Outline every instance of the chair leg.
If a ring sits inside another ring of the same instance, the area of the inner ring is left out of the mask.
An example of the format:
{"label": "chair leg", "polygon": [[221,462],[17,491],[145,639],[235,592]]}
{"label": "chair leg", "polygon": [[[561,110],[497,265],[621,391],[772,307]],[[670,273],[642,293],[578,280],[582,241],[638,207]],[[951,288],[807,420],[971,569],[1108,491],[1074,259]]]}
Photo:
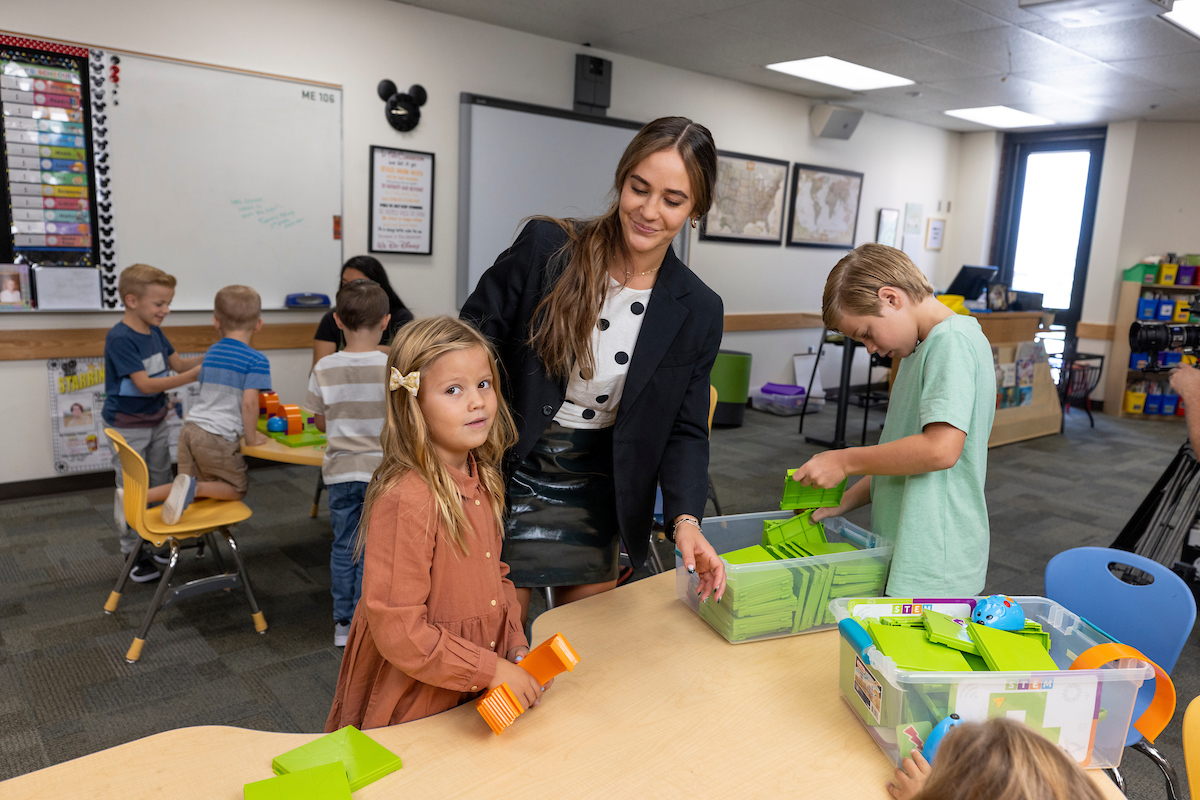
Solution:
{"label": "chair leg", "polygon": [[723,514],[711,476],[710,474],[708,477],[708,497],[713,503],[717,516],[723,516]]}
{"label": "chair leg", "polygon": [[214,533],[211,531],[204,536],[204,540],[207,540],[208,546],[213,555],[214,565],[216,569],[219,573],[226,573],[227,569]]}
{"label": "chair leg", "polygon": [[138,544],[128,556],[123,566],[117,582],[104,606],[105,615],[110,615],[115,612],[128,577],[142,550],[143,540],[139,540]]}
{"label": "chair leg", "polygon": [[1087,414],[1089,419],[1090,427],[1094,428],[1094,418],[1092,414],[1091,407],[1090,395],[1086,400],[1085,406],[1085,410]]}
{"label": "chair leg", "polygon": [[1133,749],[1140,751],[1152,760],[1161,769],[1166,781],[1167,795],[1170,800],[1179,800],[1179,779],[1173,766],[1149,743],[1142,739],[1132,745]]}
{"label": "chair leg", "polygon": [[1119,769],[1119,768],[1114,767],[1104,770],[1112,780],[1123,796],[1126,792],[1125,781]]}
{"label": "chair leg", "polygon": [[318,516],[319,505],[322,492],[326,487],[323,481],[323,475],[318,475],[318,479],[310,512],[310,517],[314,518]]}
{"label": "chair leg", "polygon": [[657,549],[657,533],[652,530],[650,536],[648,555],[645,563],[648,570],[652,574],[661,574],[664,570],[664,566],[660,555]]}
{"label": "chair leg", "polygon": [[140,628],[131,645],[126,655],[126,661],[131,664],[137,662],[140,657],[150,627],[157,612],[161,607],[170,589],[169,583],[179,560],[180,550],[178,541],[171,537],[168,541],[170,552],[169,561],[164,572],[161,577],[153,599]]}
{"label": "chair leg", "polygon": [[252,612],[255,629],[259,634],[265,633],[268,627],[264,617],[259,608],[253,593],[249,577],[237,547],[235,539],[227,528],[221,528],[220,531],[230,548],[235,566],[239,575]]}

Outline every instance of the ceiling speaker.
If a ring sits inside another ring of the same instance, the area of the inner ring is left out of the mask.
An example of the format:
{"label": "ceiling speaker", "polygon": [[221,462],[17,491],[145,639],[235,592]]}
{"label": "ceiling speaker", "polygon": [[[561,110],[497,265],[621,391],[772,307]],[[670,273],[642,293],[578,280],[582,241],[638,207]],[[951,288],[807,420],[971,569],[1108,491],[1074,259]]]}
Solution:
{"label": "ceiling speaker", "polygon": [[813,133],[816,137],[848,140],[856,129],[864,114],[862,110],[823,104],[813,105],[810,114],[810,121]]}

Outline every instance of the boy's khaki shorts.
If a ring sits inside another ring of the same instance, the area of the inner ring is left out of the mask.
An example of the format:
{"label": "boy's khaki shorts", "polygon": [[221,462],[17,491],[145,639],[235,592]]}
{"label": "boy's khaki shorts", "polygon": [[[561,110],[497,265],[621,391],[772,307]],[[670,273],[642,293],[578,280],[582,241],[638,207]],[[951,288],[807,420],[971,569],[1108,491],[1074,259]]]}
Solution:
{"label": "boy's khaki shorts", "polygon": [[248,488],[248,476],[245,461],[239,450],[240,442],[227,440],[223,437],[209,432],[192,423],[185,422],[179,436],[177,448],[178,471],[182,474],[188,474],[200,481],[222,481],[231,485],[240,493],[245,494]]}

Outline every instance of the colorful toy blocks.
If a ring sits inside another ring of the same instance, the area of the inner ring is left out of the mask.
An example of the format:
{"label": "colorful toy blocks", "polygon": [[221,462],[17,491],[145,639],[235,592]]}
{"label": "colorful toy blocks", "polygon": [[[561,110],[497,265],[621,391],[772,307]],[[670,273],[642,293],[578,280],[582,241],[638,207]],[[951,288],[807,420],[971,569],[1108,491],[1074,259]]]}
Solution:
{"label": "colorful toy blocks", "polygon": [[280,405],[278,396],[274,391],[268,392],[259,392],[259,410],[260,416],[264,415],[269,419],[277,414]]}
{"label": "colorful toy blocks", "polygon": [[279,415],[285,418],[287,423],[286,435],[296,435],[301,433],[304,427],[303,414],[299,406],[292,404],[279,405]]}
{"label": "colorful toy blocks", "polygon": [[[572,671],[579,662],[579,657],[561,633],[556,634],[533,649],[518,665],[530,673],[543,686],[563,671]],[[476,708],[492,730],[497,735],[514,722],[517,717],[525,711],[506,682],[485,693],[476,703]]]}

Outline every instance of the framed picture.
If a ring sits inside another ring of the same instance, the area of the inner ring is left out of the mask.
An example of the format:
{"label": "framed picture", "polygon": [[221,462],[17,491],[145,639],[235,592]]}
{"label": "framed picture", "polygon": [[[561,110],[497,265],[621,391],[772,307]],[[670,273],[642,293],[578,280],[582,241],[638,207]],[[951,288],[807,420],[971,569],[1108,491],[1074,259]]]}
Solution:
{"label": "framed picture", "polygon": [[718,151],[717,164],[717,176],[712,207],[700,223],[699,236],[700,240],[778,245],[782,240],[785,194],[789,162],[737,153]]}
{"label": "framed picture", "polygon": [[370,146],[369,248],[369,252],[426,255],[432,254],[432,239],[435,154],[377,146]]}
{"label": "framed picture", "polygon": [[930,218],[927,224],[925,248],[932,250],[941,250],[943,242],[946,220],[939,218]]}
{"label": "framed picture", "polygon": [[29,268],[28,264],[0,264],[0,310],[28,310],[32,308],[31,299],[32,295]]}
{"label": "framed picture", "polygon": [[877,226],[876,243],[883,244],[895,248],[899,224],[900,213],[898,209],[880,209]]}
{"label": "framed picture", "polygon": [[1010,291],[1007,284],[996,282],[998,283],[989,283],[987,291],[987,306],[989,311],[1000,312],[1009,310]]}
{"label": "framed picture", "polygon": [[793,167],[791,189],[791,211],[789,217],[786,244],[792,246],[852,249],[854,245],[863,178],[863,173],[796,163]]}

